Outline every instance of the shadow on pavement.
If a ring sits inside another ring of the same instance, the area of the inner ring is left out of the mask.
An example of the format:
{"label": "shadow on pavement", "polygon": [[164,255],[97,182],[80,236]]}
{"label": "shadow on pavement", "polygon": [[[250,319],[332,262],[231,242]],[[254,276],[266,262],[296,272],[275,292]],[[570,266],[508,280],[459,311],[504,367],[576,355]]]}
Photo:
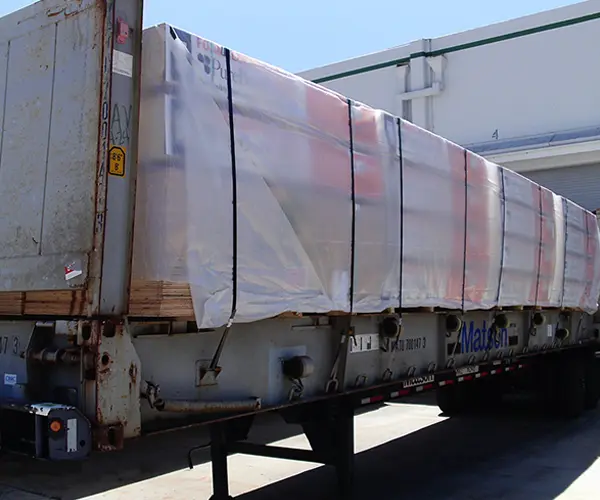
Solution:
{"label": "shadow on pavement", "polygon": [[[597,412],[591,412],[575,422],[565,422],[545,416],[529,402],[516,400],[507,403],[500,408],[462,417],[450,418],[356,455],[356,498],[399,499],[403,498],[436,500],[456,498],[467,499],[556,498],[595,461],[600,453],[600,439],[586,440],[587,446],[578,446],[576,440],[584,428],[588,433],[592,427],[600,434]],[[124,451],[105,454],[95,454],[88,461],[75,463],[47,463],[10,455],[0,457],[0,483],[65,500],[80,498],[182,469],[187,467],[186,453],[190,447],[207,442],[207,431],[202,428],[192,428],[146,437],[128,444]],[[335,470],[325,467],[315,469],[237,497],[244,500],[290,499],[333,500],[336,496]],[[284,439],[300,433],[299,427],[282,424],[278,415],[265,415],[255,422],[251,436],[252,442],[267,443]],[[555,457],[556,462],[569,463],[557,473],[552,462],[553,450],[557,445],[565,453],[575,453],[570,457]],[[432,404],[431,395],[424,395],[401,403]],[[209,460],[208,451],[196,453],[194,463],[199,464]],[[527,459],[537,453],[550,458],[548,463]],[[525,490],[526,496],[517,496],[519,490]],[[65,485],[70,485],[66,494]]]}
{"label": "shadow on pavement", "polygon": [[[567,422],[545,415],[529,401],[517,400],[507,402],[499,408],[448,419],[356,455],[355,499],[399,500],[403,499],[456,500],[549,500],[558,497],[584,472],[600,457],[600,440],[591,441],[580,433],[594,429],[596,435],[600,436],[599,411],[590,412],[577,421]],[[321,467],[300,475],[272,484],[237,497],[238,500],[257,500],[307,498],[314,500],[332,500],[337,496],[335,471],[331,468]],[[597,491],[593,498],[600,497]]]}

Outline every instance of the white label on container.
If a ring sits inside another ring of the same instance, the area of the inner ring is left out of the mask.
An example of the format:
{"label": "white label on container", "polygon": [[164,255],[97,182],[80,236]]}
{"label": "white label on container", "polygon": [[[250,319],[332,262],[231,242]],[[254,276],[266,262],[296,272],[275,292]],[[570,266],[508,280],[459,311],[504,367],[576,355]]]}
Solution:
{"label": "white label on container", "polygon": [[133,56],[117,50],[113,50],[113,72],[119,74],[129,77],[133,77]]}
{"label": "white label on container", "polygon": [[17,384],[17,375],[15,374],[11,374],[5,373],[4,376],[4,385],[13,386]]}
{"label": "white label on container", "polygon": [[77,431],[77,419],[67,419],[67,451],[68,453],[77,451],[78,442]]}
{"label": "white label on container", "polygon": [[357,335],[349,339],[351,353],[363,352],[379,350],[380,347],[379,342],[379,334],[363,334],[361,335]]}
{"label": "white label on container", "polygon": [[456,375],[459,376],[477,373],[479,370],[479,366],[477,365],[472,365],[474,366],[468,365],[470,366],[466,366],[456,369]]}
{"label": "white label on container", "polygon": [[425,376],[420,376],[414,377],[403,382],[403,387],[408,388],[417,386],[429,383],[433,383],[435,379],[433,375],[427,375]]}
{"label": "white label on container", "polygon": [[75,278],[83,274],[84,273],[80,270],[74,269],[66,265],[65,270],[65,280],[69,281],[70,280]]}
{"label": "white label on container", "polygon": [[547,336],[548,338],[552,338],[553,336],[553,325],[549,324],[547,326]]}

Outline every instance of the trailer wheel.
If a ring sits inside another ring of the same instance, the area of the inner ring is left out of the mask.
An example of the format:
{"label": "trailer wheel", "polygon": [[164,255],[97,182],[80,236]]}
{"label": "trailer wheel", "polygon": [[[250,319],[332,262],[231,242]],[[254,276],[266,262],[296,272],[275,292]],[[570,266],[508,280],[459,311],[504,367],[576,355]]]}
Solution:
{"label": "trailer wheel", "polygon": [[591,410],[596,408],[600,399],[600,359],[595,358],[595,353],[593,353],[585,364],[585,410]]}
{"label": "trailer wheel", "polygon": [[438,387],[436,393],[437,404],[443,413],[449,416],[457,415],[464,412],[467,408],[467,401],[468,399],[463,385],[450,385],[448,386]]}
{"label": "trailer wheel", "polygon": [[577,418],[582,414],[585,408],[586,400],[586,373],[584,364],[580,358],[570,356],[559,360],[556,367],[555,392],[554,399],[555,409],[560,416],[567,418]]}
{"label": "trailer wheel", "polygon": [[439,387],[437,390],[437,402],[442,412],[448,415],[455,415],[469,411],[475,411],[488,409],[497,407],[500,403],[505,389],[505,384],[499,380],[494,381],[490,380],[479,380],[449,386]]}

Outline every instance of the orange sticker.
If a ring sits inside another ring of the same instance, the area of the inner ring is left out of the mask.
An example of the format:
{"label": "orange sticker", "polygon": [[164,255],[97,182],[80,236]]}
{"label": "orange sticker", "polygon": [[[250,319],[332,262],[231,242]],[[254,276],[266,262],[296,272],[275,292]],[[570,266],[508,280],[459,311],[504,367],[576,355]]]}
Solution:
{"label": "orange sticker", "polygon": [[109,151],[109,174],[114,176],[125,177],[126,148],[122,146],[112,146]]}

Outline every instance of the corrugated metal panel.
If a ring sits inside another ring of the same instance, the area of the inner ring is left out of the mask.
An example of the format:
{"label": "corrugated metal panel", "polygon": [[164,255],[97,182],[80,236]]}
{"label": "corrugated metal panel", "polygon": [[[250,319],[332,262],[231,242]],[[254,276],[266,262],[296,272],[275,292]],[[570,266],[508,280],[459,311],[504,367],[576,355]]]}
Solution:
{"label": "corrugated metal panel", "polygon": [[523,172],[523,175],[540,184],[586,208],[593,211],[600,208],[600,164],[593,164],[579,166],[527,172]]}
{"label": "corrugated metal panel", "polygon": [[[104,15],[104,4],[95,0],[49,0],[37,3],[0,19],[0,132],[0,291],[58,290],[84,286],[87,275],[88,256],[92,249],[95,219],[96,179],[99,124]],[[66,266],[82,272],[74,279],[66,280]]]}

